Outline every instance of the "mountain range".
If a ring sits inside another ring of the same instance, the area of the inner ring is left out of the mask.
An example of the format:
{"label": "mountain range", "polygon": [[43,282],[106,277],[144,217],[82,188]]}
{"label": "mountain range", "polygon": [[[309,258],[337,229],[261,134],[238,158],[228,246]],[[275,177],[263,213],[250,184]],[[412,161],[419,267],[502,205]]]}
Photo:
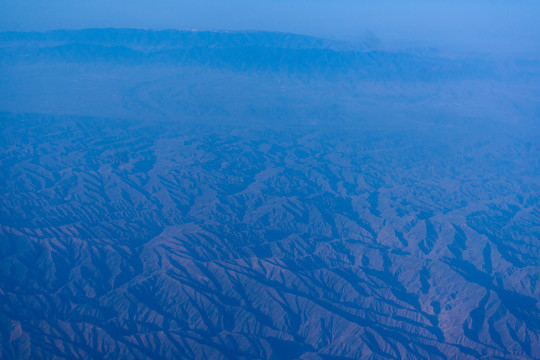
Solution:
{"label": "mountain range", "polygon": [[540,60],[486,57],[479,54],[454,54],[438,49],[393,49],[381,44],[331,40],[283,33],[92,29],[0,34],[0,359],[99,359],[104,358],[167,359],[540,359],[540,95]]}

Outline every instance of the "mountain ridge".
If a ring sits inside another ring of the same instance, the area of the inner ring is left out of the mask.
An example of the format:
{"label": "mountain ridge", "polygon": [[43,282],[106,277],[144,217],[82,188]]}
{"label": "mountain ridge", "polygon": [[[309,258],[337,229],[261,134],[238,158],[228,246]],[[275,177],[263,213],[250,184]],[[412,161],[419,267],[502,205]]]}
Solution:
{"label": "mountain ridge", "polygon": [[[193,32],[171,31],[156,32],[141,30],[101,30],[56,31],[45,33],[0,33],[0,42],[5,44],[0,48],[2,61],[8,63],[40,61],[92,62],[115,63],[135,66],[161,63],[175,65],[197,65],[245,71],[278,71],[328,74],[351,73],[374,79],[402,79],[428,81],[467,78],[485,78],[495,75],[496,65],[481,59],[451,59],[400,52],[368,49],[360,45],[291,34],[259,32],[248,33],[230,32]],[[35,46],[36,41],[42,44],[53,40],[56,44]],[[149,47],[149,43],[162,45]]]}

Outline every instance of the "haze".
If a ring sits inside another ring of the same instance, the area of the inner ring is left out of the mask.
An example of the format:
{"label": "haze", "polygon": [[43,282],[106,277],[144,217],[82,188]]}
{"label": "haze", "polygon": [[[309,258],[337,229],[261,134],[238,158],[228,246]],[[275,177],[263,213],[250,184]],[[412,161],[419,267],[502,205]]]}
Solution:
{"label": "haze", "polygon": [[0,4],[0,359],[192,359],[233,360],[540,359],[540,90],[539,1],[333,1],[278,0],[202,1],[4,0]]}
{"label": "haze", "polygon": [[164,29],[259,30],[289,32],[336,38],[358,39],[367,37],[384,39],[388,43],[395,42],[420,44],[424,46],[448,47],[469,51],[505,53],[538,54],[540,47],[540,24],[537,20],[540,10],[540,3],[536,1],[441,1],[419,0],[406,2],[390,1],[311,1],[301,0],[287,1],[249,0],[225,1],[208,0],[198,1],[161,0],[157,1],[73,1],[63,0],[41,1],[24,0],[20,1],[4,1],[0,6],[0,31],[41,31],[59,29],[70,29],[114,27]]}

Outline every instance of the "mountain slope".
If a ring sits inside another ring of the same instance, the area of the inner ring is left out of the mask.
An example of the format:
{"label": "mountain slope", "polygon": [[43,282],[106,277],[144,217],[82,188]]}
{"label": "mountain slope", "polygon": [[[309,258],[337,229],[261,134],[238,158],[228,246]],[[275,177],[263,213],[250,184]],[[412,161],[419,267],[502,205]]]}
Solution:
{"label": "mountain slope", "polygon": [[[477,74],[468,64],[484,60],[454,59],[414,52],[392,52],[286,34],[159,32],[124,30],[91,30],[25,34],[1,33],[3,70],[0,74],[0,205],[0,359],[48,358],[313,359],[465,359],[486,358],[535,359],[540,357],[540,244],[538,86],[534,61],[512,70],[516,59]],[[434,69],[453,69],[425,78],[420,74]]]}

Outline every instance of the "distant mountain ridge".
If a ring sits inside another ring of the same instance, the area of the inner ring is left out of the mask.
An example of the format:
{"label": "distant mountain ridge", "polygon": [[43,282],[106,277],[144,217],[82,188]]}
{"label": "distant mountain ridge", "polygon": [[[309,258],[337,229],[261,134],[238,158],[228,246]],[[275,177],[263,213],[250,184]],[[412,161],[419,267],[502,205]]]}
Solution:
{"label": "distant mountain ridge", "polygon": [[[218,31],[178,30],[167,30],[121,29],[112,28],[106,29],[59,30],[44,32],[0,32],[0,41],[5,42],[35,41],[56,43],[81,43],[114,46],[142,47],[146,49],[153,47],[160,48],[183,48],[206,47],[220,48],[244,46],[261,46],[291,48],[335,48],[351,47],[351,43],[327,40],[310,36],[287,33],[255,31],[240,32]],[[365,47],[360,44],[355,45],[360,48]]]}
{"label": "distant mountain ridge", "polygon": [[7,64],[20,62],[53,61],[82,63],[103,62],[131,65],[161,64],[206,66],[244,71],[253,70],[332,74],[355,74],[365,78],[434,81],[448,79],[481,78],[493,76],[496,69],[491,62],[478,59],[451,59],[434,56],[420,56],[415,53],[386,51],[370,49],[360,43],[350,43],[284,33],[257,32],[161,31],[114,29],[90,29],[86,30],[66,30],[41,33],[22,33],[12,32],[0,33],[0,61]]}

